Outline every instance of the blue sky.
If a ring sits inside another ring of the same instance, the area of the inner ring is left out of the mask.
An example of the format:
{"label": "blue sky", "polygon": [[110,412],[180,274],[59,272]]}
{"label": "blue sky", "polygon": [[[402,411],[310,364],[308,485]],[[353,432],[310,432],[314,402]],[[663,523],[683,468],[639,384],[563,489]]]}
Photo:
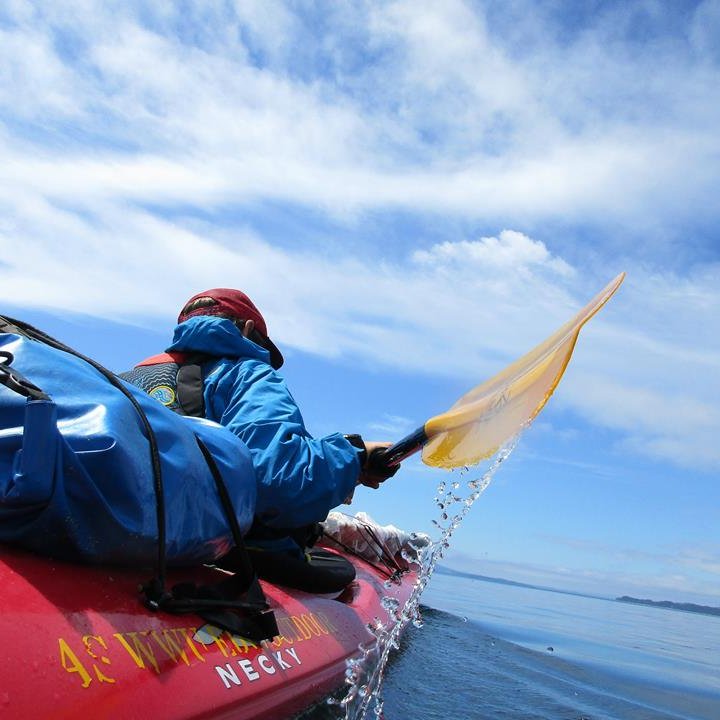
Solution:
{"label": "blue sky", "polygon": [[[284,373],[313,433],[358,432],[376,439],[396,440],[551,333],[619,271],[629,274],[618,295],[583,332],[566,379],[455,536],[447,564],[480,573],[610,595],[625,594],[720,603],[720,379],[720,248],[718,194],[720,183],[720,2],[423,2],[95,2],[31,3],[11,0],[0,7],[0,299],[4,313],[24,317],[119,371],[165,347],[179,306],[196,291],[215,286],[242,287],[257,301],[287,359]],[[444,474],[413,460],[380,491],[360,490],[352,508],[412,529],[430,529],[434,490]]]}

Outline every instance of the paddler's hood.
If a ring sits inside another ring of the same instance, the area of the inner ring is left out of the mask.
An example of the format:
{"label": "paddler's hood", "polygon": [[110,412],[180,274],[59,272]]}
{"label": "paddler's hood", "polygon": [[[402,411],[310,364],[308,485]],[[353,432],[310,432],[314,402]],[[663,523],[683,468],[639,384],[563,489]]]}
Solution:
{"label": "paddler's hood", "polygon": [[172,344],[167,348],[166,352],[199,352],[222,357],[256,359],[270,364],[270,355],[268,351],[243,336],[231,320],[209,316],[195,316],[176,326]]}

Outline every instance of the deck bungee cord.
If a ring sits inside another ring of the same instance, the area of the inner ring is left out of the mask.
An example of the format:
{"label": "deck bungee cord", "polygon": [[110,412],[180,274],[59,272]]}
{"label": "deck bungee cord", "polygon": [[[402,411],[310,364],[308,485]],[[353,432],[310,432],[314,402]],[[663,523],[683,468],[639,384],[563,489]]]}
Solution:
{"label": "deck bungee cord", "polygon": [[390,580],[396,581],[402,574],[408,570],[408,565],[400,563],[396,556],[382,539],[381,534],[383,529],[358,517],[354,517],[341,513],[332,513],[330,517],[342,516],[351,520],[354,535],[365,543],[367,549],[363,552],[359,551],[357,544],[353,545],[343,542],[340,538],[340,533],[328,530],[326,522],[323,532],[322,537],[341,548],[348,554],[362,559],[379,573],[386,576]]}

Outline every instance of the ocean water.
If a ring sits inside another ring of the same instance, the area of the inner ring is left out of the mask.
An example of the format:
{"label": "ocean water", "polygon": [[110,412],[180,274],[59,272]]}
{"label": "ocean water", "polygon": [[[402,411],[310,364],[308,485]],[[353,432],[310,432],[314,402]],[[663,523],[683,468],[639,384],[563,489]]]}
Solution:
{"label": "ocean water", "polygon": [[[552,720],[720,720],[720,617],[558,593],[436,573],[422,597],[424,627],[407,626],[400,648],[391,658],[382,692],[385,720],[485,719]],[[327,720],[338,717],[337,707],[320,706],[302,720]]]}

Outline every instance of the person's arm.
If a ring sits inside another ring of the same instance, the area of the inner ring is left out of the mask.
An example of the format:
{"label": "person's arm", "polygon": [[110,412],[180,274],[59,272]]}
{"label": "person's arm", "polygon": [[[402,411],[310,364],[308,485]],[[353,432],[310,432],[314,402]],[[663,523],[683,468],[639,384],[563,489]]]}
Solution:
{"label": "person's arm", "polygon": [[312,438],[306,430],[300,411],[280,375],[264,362],[245,360],[210,374],[206,382],[206,404],[213,418],[229,429],[244,441],[251,452],[258,482],[258,498],[257,513],[266,524],[277,527],[296,527],[323,520],[331,509],[342,503],[352,492],[358,482],[361,472],[360,454],[341,433],[337,433],[321,438]]}

